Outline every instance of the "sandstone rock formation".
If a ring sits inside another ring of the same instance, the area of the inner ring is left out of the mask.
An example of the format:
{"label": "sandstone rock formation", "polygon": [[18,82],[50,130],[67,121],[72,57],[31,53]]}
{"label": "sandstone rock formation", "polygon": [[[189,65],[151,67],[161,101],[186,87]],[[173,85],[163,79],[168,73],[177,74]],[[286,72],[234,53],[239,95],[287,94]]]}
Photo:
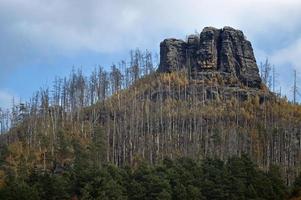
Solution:
{"label": "sandstone rock formation", "polygon": [[227,77],[233,77],[243,85],[254,88],[259,88],[261,84],[258,67],[254,55],[251,43],[247,40],[242,31],[234,29],[230,27],[225,27],[222,29],[218,29],[211,27],[205,27],[200,35],[192,35],[188,37],[187,42],[176,39],[167,39],[160,43],[160,64],[158,70],[160,72],[169,72],[182,69],[187,69],[192,75],[212,72],[226,74]]}

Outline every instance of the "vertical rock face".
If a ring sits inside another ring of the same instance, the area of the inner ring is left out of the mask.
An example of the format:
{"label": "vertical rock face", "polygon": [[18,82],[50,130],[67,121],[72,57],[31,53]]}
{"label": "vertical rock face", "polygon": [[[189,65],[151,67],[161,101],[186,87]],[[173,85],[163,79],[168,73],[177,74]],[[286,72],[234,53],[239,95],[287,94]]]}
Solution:
{"label": "vertical rock face", "polygon": [[245,39],[243,32],[229,27],[225,27],[221,33],[220,56],[219,54],[220,60],[219,66],[221,70],[226,72],[235,73],[238,79],[245,85],[252,87],[260,87],[261,81],[258,68],[251,44],[248,40]]}
{"label": "vertical rock face", "polygon": [[200,37],[200,41],[199,48],[197,52],[197,66],[193,66],[198,69],[199,72],[202,69],[212,69],[217,70],[218,68],[218,57],[219,59],[218,52],[218,48],[220,37],[220,33],[221,31],[217,29],[209,27],[207,27],[201,32]]}
{"label": "vertical rock face", "polygon": [[181,40],[169,39],[164,40],[160,45],[160,65],[158,71],[163,72],[169,72],[185,68],[197,73],[214,71],[212,72],[218,72],[229,73],[229,75],[236,77],[241,83],[249,87],[259,88],[261,84],[258,67],[254,55],[251,43],[246,39],[242,31],[234,29],[230,27],[225,27],[222,29],[218,29],[211,27],[205,27],[199,36],[195,35],[189,36],[187,42]]}
{"label": "vertical rock face", "polygon": [[186,66],[186,53],[187,45],[184,41],[176,39],[165,39],[160,45],[160,65],[158,70],[162,72],[169,72],[182,69]]}

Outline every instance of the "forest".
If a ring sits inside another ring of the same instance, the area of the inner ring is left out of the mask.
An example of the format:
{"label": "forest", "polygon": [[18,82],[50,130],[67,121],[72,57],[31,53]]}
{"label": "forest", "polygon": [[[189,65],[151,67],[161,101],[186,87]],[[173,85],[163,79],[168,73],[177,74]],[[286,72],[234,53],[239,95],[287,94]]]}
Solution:
{"label": "forest", "polygon": [[162,199],[283,199],[299,197],[299,192],[301,185],[300,171],[301,153],[301,108],[295,101],[291,102],[275,92],[275,83],[271,64],[267,61],[261,65],[261,75],[263,82],[258,95],[254,95],[244,85],[237,88],[225,88],[224,80],[217,75],[209,81],[191,79],[187,71],[167,73],[156,73],[157,61],[150,51],[131,50],[129,62],[124,60],[112,65],[109,72],[102,67],[96,68],[90,76],[86,76],[81,69],[72,71],[69,77],[55,79],[51,88],[42,88],[34,94],[28,102],[19,102],[14,100],[12,110],[0,110],[1,131],[0,164],[0,198],[5,199]]}
{"label": "forest", "polygon": [[281,178],[279,168],[275,166],[271,166],[270,170],[266,172],[259,170],[257,166],[245,155],[229,158],[226,163],[218,159],[207,159],[200,161],[193,160],[188,158],[181,158],[173,160],[169,159],[164,159],[160,164],[153,166],[142,162],[134,167],[117,167],[114,165],[105,165],[99,168],[97,161],[90,157],[88,152],[78,147],[75,161],[73,167],[57,173],[44,172],[38,169],[33,170],[27,175],[20,165],[20,175],[18,178],[14,177],[10,177],[5,186],[2,186],[0,190],[0,198],[8,200],[25,200],[80,199],[86,200],[99,199],[110,199],[123,200],[128,199],[139,200],[143,199],[150,200],[156,199],[165,200],[195,200],[210,199],[225,200],[260,199],[281,200],[290,197],[293,199],[300,193],[301,177],[298,177],[292,186],[289,189]]}

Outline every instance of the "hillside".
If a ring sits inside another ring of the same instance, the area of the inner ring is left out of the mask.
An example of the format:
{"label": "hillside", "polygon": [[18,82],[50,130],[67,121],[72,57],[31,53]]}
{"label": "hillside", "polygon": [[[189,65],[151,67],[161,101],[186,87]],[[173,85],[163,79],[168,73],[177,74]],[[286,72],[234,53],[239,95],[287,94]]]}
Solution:
{"label": "hillside", "polygon": [[[34,96],[30,103],[17,105],[12,112],[13,117],[10,130],[1,136],[0,166],[3,185],[8,175],[19,177],[26,176],[34,170],[55,174],[60,174],[73,168],[82,155],[87,156],[94,166],[101,167],[109,163],[120,167],[129,166],[135,170],[143,163],[156,166],[160,165],[164,159],[176,160],[185,157],[196,160],[216,159],[226,163],[231,158],[247,157],[264,173],[276,165],[279,166],[281,177],[285,184],[291,185],[300,172],[301,156],[301,106],[290,103],[285,99],[270,91],[260,77],[259,72],[250,42],[246,40],[242,32],[228,27],[223,29],[205,28],[199,36],[189,36],[187,42],[170,38],[161,42],[160,64],[158,70],[154,71],[150,55],[147,51],[140,63],[138,54],[133,58],[129,69],[121,70],[113,65],[110,75],[100,69],[94,72],[88,80],[80,72],[74,72],[70,78],[55,82],[51,98],[48,89],[41,91]],[[139,68],[143,62],[145,68]],[[126,74],[131,72],[132,76]]]}
{"label": "hillside", "polygon": [[99,105],[85,110],[86,116],[92,116],[88,113],[99,113],[96,117],[88,118],[89,121],[98,120],[97,124],[103,124],[107,141],[107,161],[119,165],[129,164],[133,165],[136,159],[141,159],[153,163],[157,163],[165,157],[174,158],[183,156],[197,159],[209,157],[219,158],[225,160],[229,157],[246,153],[263,169],[267,169],[274,164],[282,166],[288,183],[298,174],[298,168],[300,160],[300,128],[301,110],[300,106],[289,104],[286,100],[277,98],[265,90],[257,91],[255,96],[251,90],[247,89],[251,95],[247,98],[239,92],[246,92],[246,88],[232,89],[235,95],[228,99],[214,98],[208,94],[204,95],[202,91],[210,91],[211,86],[204,87],[202,82],[188,80],[186,74],[173,72],[166,74],[154,74],[139,81],[128,89],[115,95],[103,105]]}

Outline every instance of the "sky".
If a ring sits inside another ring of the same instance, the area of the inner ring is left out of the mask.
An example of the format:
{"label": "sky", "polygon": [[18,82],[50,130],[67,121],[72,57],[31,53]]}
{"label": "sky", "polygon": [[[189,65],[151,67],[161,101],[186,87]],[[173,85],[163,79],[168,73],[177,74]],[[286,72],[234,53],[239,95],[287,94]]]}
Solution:
{"label": "sky", "polygon": [[[282,92],[290,97],[294,68],[301,76],[301,0],[180,0],[53,0],[49,1],[43,0],[0,0],[0,107],[6,108],[10,106],[13,98],[25,101],[38,89],[50,85],[56,76],[63,77],[68,75],[73,67],[79,67],[88,75],[98,64],[108,68],[113,63],[127,58],[130,50],[137,48],[150,50],[154,52],[159,52],[159,44],[163,39],[172,37],[183,39],[189,34],[201,31],[205,26],[213,26],[219,28],[230,26],[242,30],[247,37],[252,43],[258,64],[268,58],[275,67],[278,76],[277,89],[281,86]],[[301,78],[297,79],[301,88]]]}

